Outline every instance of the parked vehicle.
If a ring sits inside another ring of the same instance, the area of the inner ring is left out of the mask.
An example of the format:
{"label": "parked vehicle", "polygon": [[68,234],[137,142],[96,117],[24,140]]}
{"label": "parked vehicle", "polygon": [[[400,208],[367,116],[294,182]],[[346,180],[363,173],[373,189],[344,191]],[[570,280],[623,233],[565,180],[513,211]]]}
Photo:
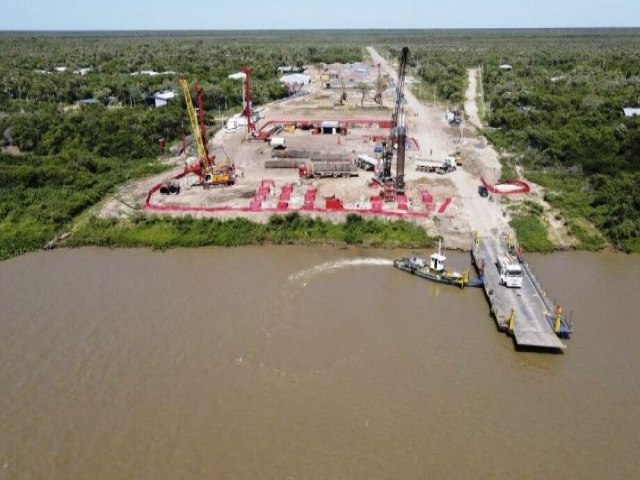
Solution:
{"label": "parked vehicle", "polygon": [[358,176],[358,172],[354,164],[350,161],[311,161],[307,162],[299,168],[299,174],[301,178],[324,178],[331,177],[335,178],[342,177],[346,178],[353,176]]}
{"label": "parked vehicle", "polygon": [[507,255],[502,255],[498,257],[496,264],[500,275],[500,284],[506,287],[513,288],[522,288],[523,282],[523,272],[522,268],[518,262]]}
{"label": "parked vehicle", "polygon": [[367,171],[373,171],[379,163],[377,159],[367,155],[359,155],[356,160],[356,165],[360,168]]}
{"label": "parked vehicle", "polygon": [[180,193],[181,189],[180,185],[177,180],[173,179],[168,179],[163,181],[161,186],[159,190],[161,194],[166,195],[172,194],[176,194],[176,195]]}
{"label": "parked vehicle", "polygon": [[480,196],[485,198],[488,197],[489,193],[487,187],[483,185],[480,185],[478,188],[478,192]]}
{"label": "parked vehicle", "polygon": [[448,173],[457,170],[457,164],[454,158],[448,155],[444,160],[440,161],[425,159],[418,157],[415,158],[415,167],[417,171],[430,172],[435,172],[441,174]]}
{"label": "parked vehicle", "polygon": [[281,137],[272,137],[270,140],[270,146],[275,149],[280,150],[284,150],[286,147],[286,142],[285,138]]}

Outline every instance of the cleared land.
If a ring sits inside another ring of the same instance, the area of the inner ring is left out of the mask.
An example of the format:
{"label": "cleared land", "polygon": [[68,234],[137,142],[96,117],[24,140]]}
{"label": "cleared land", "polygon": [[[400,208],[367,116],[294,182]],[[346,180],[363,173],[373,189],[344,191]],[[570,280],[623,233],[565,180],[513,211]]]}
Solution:
{"label": "cleared land", "polygon": [[[448,247],[468,249],[474,232],[484,235],[498,235],[508,231],[508,214],[498,201],[492,202],[477,195],[480,176],[493,183],[500,177],[500,165],[496,151],[472,127],[454,128],[447,123],[443,107],[422,104],[411,92],[406,91],[406,123],[410,136],[416,140],[407,151],[406,179],[408,201],[406,211],[397,203],[384,204],[380,216],[405,218],[425,228],[431,235],[443,235]],[[224,219],[241,217],[264,222],[278,209],[279,195],[283,186],[293,184],[293,193],[284,212],[302,209],[305,193],[310,189],[317,189],[316,210],[302,213],[342,222],[347,215],[341,211],[323,211],[326,198],[339,198],[347,209],[371,215],[371,199],[380,195],[381,187],[371,184],[373,172],[358,169],[356,177],[301,180],[297,168],[265,168],[265,162],[272,159],[272,151],[267,142],[248,139],[244,128],[230,133],[222,128],[211,141],[210,147],[221,161],[227,158],[235,163],[239,175],[236,186],[205,190],[195,185],[196,177],[187,177],[181,180],[182,192],[176,196],[153,195],[152,203],[161,207],[177,207],[175,211],[162,212],[163,215],[219,218]],[[343,77],[348,96],[345,106],[340,104],[341,86],[334,83],[330,89],[319,80],[323,71],[311,66],[308,70],[314,81],[304,88],[301,95],[262,107],[259,129],[270,122],[285,120],[317,123],[323,120],[389,120],[393,103],[393,85],[397,71],[372,47],[368,47],[373,64],[331,65],[324,70],[339,71]],[[287,142],[287,150],[304,149],[324,155],[342,156],[352,161],[360,154],[375,156],[374,149],[380,138],[388,135],[388,129],[375,124],[361,126],[356,122],[346,135],[335,134],[316,134],[311,130],[298,128],[276,133]],[[194,162],[196,158],[173,157],[165,161],[176,166],[173,171],[127,185],[103,205],[99,215],[108,218],[129,216],[144,206],[149,190],[160,181],[181,171],[185,162]],[[440,160],[457,151],[462,161],[462,168],[446,175],[420,172],[415,169],[415,157]],[[384,93],[382,107],[373,102],[373,90],[367,92],[363,101],[357,85],[364,83],[373,86],[376,80],[378,62],[382,67],[383,77],[388,86]],[[247,211],[255,192],[264,180],[274,180],[275,186],[263,203],[260,211]],[[426,205],[421,199],[425,190],[433,196],[433,206]],[[475,85],[470,84],[468,96],[475,102]],[[221,211],[206,211],[210,206]],[[448,207],[438,211],[449,200]]]}

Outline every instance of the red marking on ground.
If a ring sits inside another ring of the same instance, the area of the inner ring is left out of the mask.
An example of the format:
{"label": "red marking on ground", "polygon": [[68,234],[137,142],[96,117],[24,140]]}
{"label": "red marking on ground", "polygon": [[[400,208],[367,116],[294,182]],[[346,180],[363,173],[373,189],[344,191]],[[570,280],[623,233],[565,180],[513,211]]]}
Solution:
{"label": "red marking on ground", "polygon": [[[503,181],[495,185],[491,185],[487,183],[483,177],[481,177],[482,184],[486,187],[488,191],[494,194],[504,195],[521,194],[525,194],[530,192],[530,186],[525,182],[521,180],[515,179]],[[520,188],[505,192],[497,190],[496,187],[499,187],[501,185],[514,185]]]}
{"label": "red marking on ground", "polygon": [[[162,185],[160,183],[153,186],[148,192],[143,209],[157,212],[206,213],[231,212],[268,213],[275,213],[282,212],[280,203],[279,201],[278,208],[261,208],[262,201],[255,197],[252,200],[250,204],[245,207],[209,206],[160,205],[153,203],[152,200],[153,195],[159,191]],[[330,213],[338,211],[345,213],[353,213],[361,215],[369,215],[393,218],[428,218],[428,213],[403,211],[403,212],[382,211],[382,202],[376,202],[372,201],[372,208],[368,209],[345,209],[340,199],[332,199],[338,202],[333,204],[336,208],[330,208],[328,204],[325,208],[316,208],[313,204],[312,198],[306,199],[308,193],[314,200],[318,189],[310,189],[305,196],[305,201],[304,205],[301,209],[287,210],[294,212],[312,212],[322,214]],[[274,185],[272,181],[263,181],[258,191],[267,185]],[[177,179],[183,178],[186,174],[186,171],[172,178]]]}
{"label": "red marking on ground", "polygon": [[438,212],[439,214],[443,214],[449,206],[451,203],[452,199],[450,198],[446,198],[442,205],[439,207]]}

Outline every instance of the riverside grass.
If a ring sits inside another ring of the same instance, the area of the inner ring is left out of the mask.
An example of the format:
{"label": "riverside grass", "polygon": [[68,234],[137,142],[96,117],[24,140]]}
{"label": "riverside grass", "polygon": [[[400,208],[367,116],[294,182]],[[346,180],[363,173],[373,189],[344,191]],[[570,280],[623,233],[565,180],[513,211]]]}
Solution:
{"label": "riverside grass", "polygon": [[427,235],[423,228],[406,221],[386,221],[378,219],[365,219],[351,213],[343,224],[301,216],[297,213],[282,215],[274,215],[264,224],[240,218],[230,220],[154,217],[139,217],[125,221],[92,217],[79,226],[66,244],[70,246],[147,247],[162,250],[177,247],[223,246],[228,247],[262,244],[295,244],[316,245],[327,244],[385,248],[427,248],[435,245],[435,240]]}

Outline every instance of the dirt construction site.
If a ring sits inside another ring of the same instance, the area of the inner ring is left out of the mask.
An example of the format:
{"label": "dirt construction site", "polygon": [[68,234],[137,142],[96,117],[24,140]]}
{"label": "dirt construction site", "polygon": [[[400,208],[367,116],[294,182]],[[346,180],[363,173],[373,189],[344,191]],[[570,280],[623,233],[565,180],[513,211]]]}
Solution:
{"label": "dirt construction site", "polygon": [[[176,168],[157,176],[128,184],[102,206],[100,215],[106,217],[126,217],[141,208],[150,214],[222,218],[244,217],[257,221],[267,221],[272,214],[294,212],[340,221],[349,213],[392,219],[403,218],[421,225],[432,234],[443,236],[450,248],[468,248],[474,232],[484,228],[480,217],[491,218],[487,225],[507,225],[507,214],[498,203],[477,196],[482,177],[489,184],[495,184],[501,172],[497,154],[476,131],[473,125],[450,126],[443,107],[421,103],[407,88],[405,94],[404,122],[407,128],[405,183],[404,195],[391,195],[374,179],[382,164],[382,143],[390,135],[391,117],[395,99],[395,70],[370,47],[371,64],[331,65],[321,69],[309,68],[306,72],[311,82],[286,99],[261,107],[253,139],[245,126],[220,129],[209,142],[209,151],[216,156],[216,163],[231,163],[235,165],[235,185],[202,188],[196,175],[188,174],[176,179],[180,186],[178,194],[162,195],[158,188],[162,182],[183,172],[186,164],[197,162],[197,157],[181,155],[162,159]],[[457,169],[445,172],[420,171],[416,168],[418,159],[442,160],[449,156],[456,159]],[[347,163],[349,168],[320,175],[314,175],[325,164]],[[374,87],[381,77],[386,87],[381,98],[375,99]],[[467,93],[468,102],[475,102],[476,90]],[[363,91],[362,84],[371,85],[371,91]]]}

